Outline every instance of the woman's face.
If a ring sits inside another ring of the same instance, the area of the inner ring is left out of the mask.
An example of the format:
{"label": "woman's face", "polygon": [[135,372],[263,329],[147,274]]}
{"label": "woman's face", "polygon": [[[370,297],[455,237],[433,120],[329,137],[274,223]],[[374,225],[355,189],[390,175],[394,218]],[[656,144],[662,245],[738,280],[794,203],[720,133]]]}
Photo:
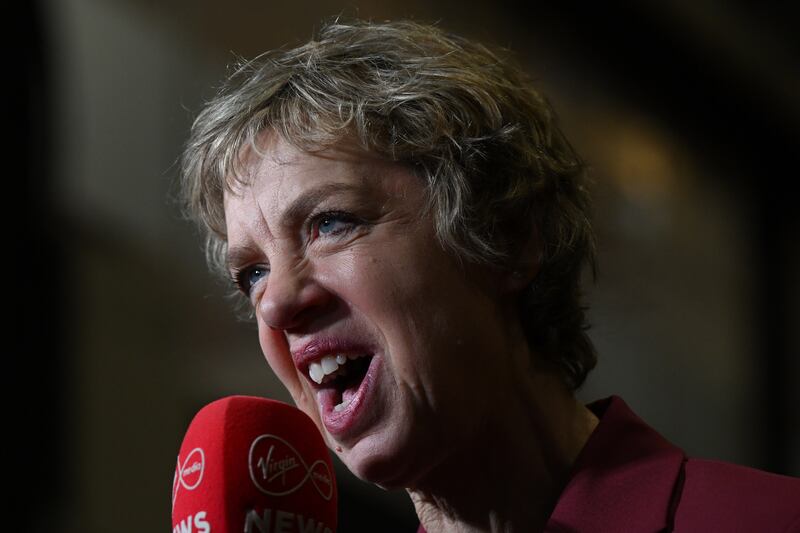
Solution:
{"label": "woman's face", "polygon": [[477,435],[487,417],[497,416],[497,404],[508,382],[501,356],[507,349],[501,282],[486,270],[464,271],[437,243],[432,217],[423,213],[425,189],[421,179],[399,164],[384,161],[355,150],[333,149],[311,154],[297,150],[274,135],[264,135],[260,158],[250,153],[248,168],[251,181],[225,196],[229,267],[255,308],[260,344],[267,360],[299,406],[316,423],[329,445],[360,478],[389,487],[410,486],[453,447]]}

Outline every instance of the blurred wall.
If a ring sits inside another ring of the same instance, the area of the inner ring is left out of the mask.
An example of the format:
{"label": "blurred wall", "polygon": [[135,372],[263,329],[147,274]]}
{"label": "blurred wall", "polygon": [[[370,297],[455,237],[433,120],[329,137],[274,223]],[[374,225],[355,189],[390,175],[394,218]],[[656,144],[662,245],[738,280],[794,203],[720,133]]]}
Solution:
{"label": "blurred wall", "polygon": [[[49,205],[64,258],[64,295],[58,321],[64,459],[51,513],[61,515],[64,532],[157,531],[169,527],[170,493],[175,456],[188,421],[201,405],[226,394],[256,394],[289,400],[260,355],[253,326],[235,320],[223,286],[207,273],[197,232],[179,216],[173,197],[181,147],[193,117],[238,54],[247,58],[266,49],[306,39],[322,19],[339,13],[377,19],[411,17],[514,50],[535,75],[561,115],[567,133],[594,168],[601,256],[599,281],[586,292],[601,362],[580,395],[587,400],[619,393],[653,426],[690,453],[800,475],[797,397],[798,249],[795,240],[796,218],[786,199],[762,192],[781,184],[778,158],[787,152],[757,154],[773,148],[795,147],[798,128],[797,72],[789,58],[798,44],[785,40],[780,15],[705,6],[688,10],[678,2],[587,8],[530,4],[428,2],[294,3],[116,0],[67,0],[41,3],[53,121]],[[362,531],[375,515],[402,531],[412,531],[416,520],[403,494],[385,494],[340,473],[345,531]],[[31,530],[52,531],[45,512]],[[778,123],[768,133],[755,128]]]}

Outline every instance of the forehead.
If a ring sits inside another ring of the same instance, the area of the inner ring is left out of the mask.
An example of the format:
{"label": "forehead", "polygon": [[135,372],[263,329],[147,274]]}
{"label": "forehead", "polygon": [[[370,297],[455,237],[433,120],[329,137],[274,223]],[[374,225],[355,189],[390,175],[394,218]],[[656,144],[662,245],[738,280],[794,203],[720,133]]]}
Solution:
{"label": "forehead", "polygon": [[365,151],[355,146],[343,143],[331,148],[309,151],[298,148],[274,134],[262,135],[257,144],[243,152],[239,178],[232,181],[224,196],[225,219],[229,244],[255,233],[277,238],[276,231],[292,226],[316,206],[334,198],[346,199],[347,206],[332,205],[328,207],[371,207],[381,210],[402,207],[419,210],[425,197],[424,182],[404,165]]}
{"label": "forehead", "polygon": [[405,166],[364,150],[352,143],[342,142],[332,147],[315,150],[303,150],[291,144],[278,135],[270,132],[263,132],[254,144],[242,150],[240,173],[236,179],[230,179],[225,195],[226,208],[229,201],[250,194],[256,194],[263,197],[273,195],[276,199],[311,188],[324,186],[337,182],[374,189],[378,186],[390,193],[402,193],[408,188],[411,171]]}

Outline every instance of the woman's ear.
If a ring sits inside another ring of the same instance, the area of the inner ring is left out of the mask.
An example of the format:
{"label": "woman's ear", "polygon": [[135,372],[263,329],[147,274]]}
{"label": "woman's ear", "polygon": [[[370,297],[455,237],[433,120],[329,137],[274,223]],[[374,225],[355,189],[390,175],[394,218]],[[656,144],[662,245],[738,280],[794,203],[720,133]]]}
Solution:
{"label": "woman's ear", "polygon": [[529,287],[536,277],[539,271],[539,263],[538,262],[518,268],[504,274],[504,292],[511,293],[519,292]]}
{"label": "woman's ear", "polygon": [[514,293],[519,292],[527,288],[535,279],[540,271],[541,263],[541,248],[539,234],[535,226],[527,241],[521,248],[513,263],[513,268],[504,272],[502,282],[502,288],[504,293]]}

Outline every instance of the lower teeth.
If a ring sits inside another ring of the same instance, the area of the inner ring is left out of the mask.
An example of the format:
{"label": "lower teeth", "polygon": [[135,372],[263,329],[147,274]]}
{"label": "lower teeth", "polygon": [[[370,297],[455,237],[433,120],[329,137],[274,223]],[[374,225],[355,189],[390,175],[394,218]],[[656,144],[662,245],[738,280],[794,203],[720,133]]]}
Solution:
{"label": "lower teeth", "polygon": [[333,408],[334,412],[340,412],[346,408],[349,404],[351,400],[343,400],[342,403],[338,404]]}

